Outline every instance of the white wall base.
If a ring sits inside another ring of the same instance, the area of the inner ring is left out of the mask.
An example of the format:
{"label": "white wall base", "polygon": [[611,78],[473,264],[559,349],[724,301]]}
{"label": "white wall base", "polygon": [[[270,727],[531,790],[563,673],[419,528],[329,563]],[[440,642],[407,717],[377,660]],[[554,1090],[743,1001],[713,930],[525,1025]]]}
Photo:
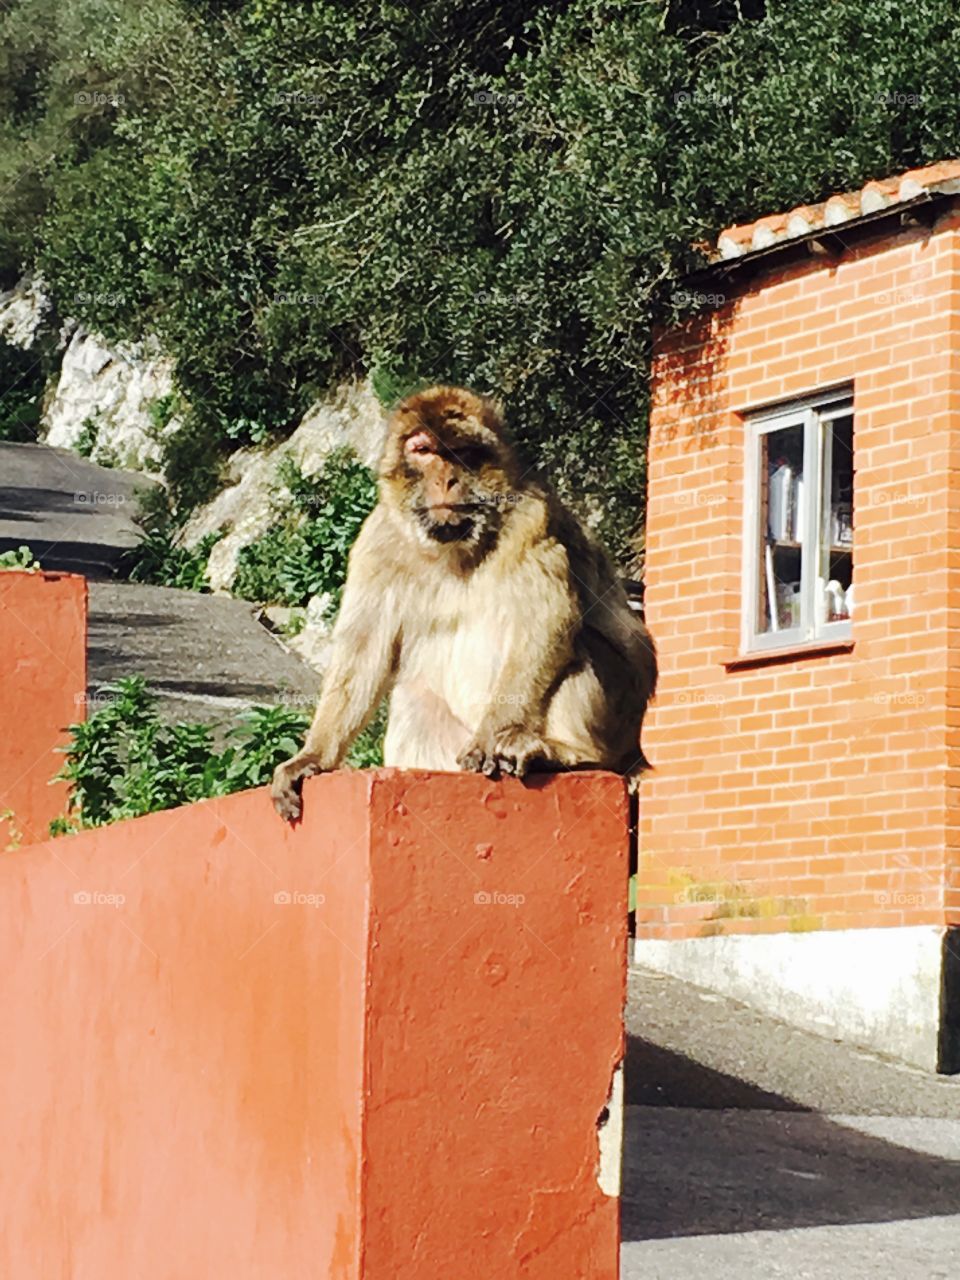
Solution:
{"label": "white wall base", "polygon": [[942,1020],[941,1001],[944,929],[934,925],[779,934],[718,936],[670,941],[639,939],[634,942],[633,959],[638,964],[724,994],[796,1026],[873,1049],[936,1072]]}

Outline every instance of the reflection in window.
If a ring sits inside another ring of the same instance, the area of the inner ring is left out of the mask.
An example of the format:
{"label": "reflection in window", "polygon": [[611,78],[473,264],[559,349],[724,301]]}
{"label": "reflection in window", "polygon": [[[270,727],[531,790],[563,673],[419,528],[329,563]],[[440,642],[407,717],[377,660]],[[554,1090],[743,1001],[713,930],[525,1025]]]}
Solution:
{"label": "reflection in window", "polygon": [[749,519],[755,532],[747,541],[753,548],[748,574],[748,613],[747,642],[750,647],[793,644],[848,633],[853,610],[853,416],[849,399],[823,402],[753,419],[748,437],[754,464],[747,470],[758,490],[754,501],[748,503]]}

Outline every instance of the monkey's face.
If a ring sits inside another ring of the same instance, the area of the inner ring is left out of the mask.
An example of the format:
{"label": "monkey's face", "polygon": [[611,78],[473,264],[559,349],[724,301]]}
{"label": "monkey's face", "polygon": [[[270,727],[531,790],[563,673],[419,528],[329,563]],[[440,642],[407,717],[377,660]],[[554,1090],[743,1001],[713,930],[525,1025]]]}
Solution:
{"label": "monkey's face", "polygon": [[412,512],[426,537],[438,543],[477,543],[498,519],[498,511],[489,471],[495,459],[490,448],[471,440],[443,441],[422,428],[406,439],[403,445],[404,469],[408,478]]}
{"label": "monkey's face", "polygon": [[420,540],[436,547],[447,544],[468,552],[483,552],[495,538],[508,507],[515,497],[516,466],[511,449],[503,437],[499,417],[490,403],[462,389],[438,387],[405,400],[395,414],[381,470],[382,494],[392,507],[412,519]]}

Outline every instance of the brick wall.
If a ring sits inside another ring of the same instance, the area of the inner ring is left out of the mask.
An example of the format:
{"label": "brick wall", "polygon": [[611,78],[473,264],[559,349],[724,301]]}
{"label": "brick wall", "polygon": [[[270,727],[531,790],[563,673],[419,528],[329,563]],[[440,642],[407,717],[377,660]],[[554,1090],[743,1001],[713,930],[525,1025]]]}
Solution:
{"label": "brick wall", "polygon": [[[641,807],[638,936],[662,937],[960,922],[960,867],[956,747],[960,738],[960,578],[957,415],[960,410],[960,215],[951,212],[931,229],[904,229],[849,249],[836,261],[814,258],[758,276],[713,316],[660,336],[655,361],[649,468],[646,614],[661,651],[662,681],[644,741],[656,769],[644,782]],[[781,400],[816,393],[849,381],[854,389],[855,529],[854,564],[856,599],[852,649],[728,668],[740,651],[745,414]]]}

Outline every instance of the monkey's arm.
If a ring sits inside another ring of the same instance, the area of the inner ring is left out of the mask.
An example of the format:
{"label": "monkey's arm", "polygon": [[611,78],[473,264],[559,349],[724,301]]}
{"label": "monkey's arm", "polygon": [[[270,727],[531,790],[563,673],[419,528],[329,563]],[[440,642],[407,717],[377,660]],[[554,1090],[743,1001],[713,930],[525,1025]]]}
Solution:
{"label": "monkey's arm", "polygon": [[302,811],[300,788],[304,777],[338,768],[356,735],[365,727],[386,691],[393,671],[399,640],[398,614],[390,586],[384,575],[383,549],[373,516],[364,527],[350,557],[348,577],[338,618],[332,635],[331,653],[316,710],[302,750],[275,770],[272,787],[273,803],[281,816],[293,822]]}
{"label": "monkey's arm", "polygon": [[574,641],[580,624],[579,600],[571,585],[569,561],[565,547],[555,542],[529,550],[510,576],[512,630],[504,660],[476,734],[458,758],[462,768],[495,776],[502,772],[522,776],[535,760],[551,759],[551,751],[543,736],[547,707],[558,678],[574,658]]}

